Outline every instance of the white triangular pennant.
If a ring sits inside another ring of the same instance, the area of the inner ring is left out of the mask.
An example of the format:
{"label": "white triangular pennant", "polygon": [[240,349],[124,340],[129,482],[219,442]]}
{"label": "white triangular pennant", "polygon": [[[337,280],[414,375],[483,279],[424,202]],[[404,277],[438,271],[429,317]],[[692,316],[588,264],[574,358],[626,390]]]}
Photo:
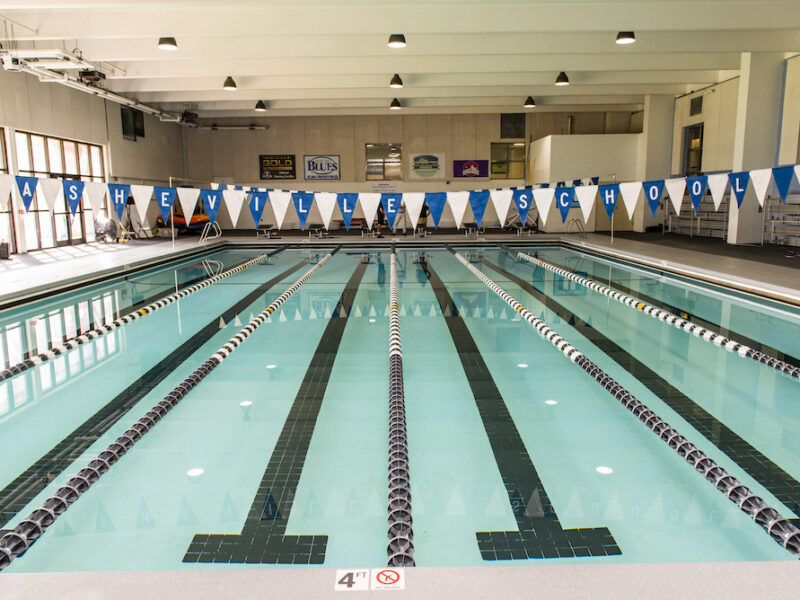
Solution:
{"label": "white triangular pennant", "polygon": [[684,194],[686,187],[686,182],[685,178],[676,178],[672,179],[665,180],[665,186],[667,190],[674,209],[677,215],[680,215],[681,206],[683,201]]}
{"label": "white triangular pennant", "polygon": [[0,174],[0,210],[7,210],[9,196],[12,189],[13,181],[13,176],[5,174]]}
{"label": "white triangular pennant", "polygon": [[728,175],[725,173],[708,175],[708,188],[712,196],[715,210],[718,210],[723,198],[728,185],[729,179]]}
{"label": "white triangular pennant", "polygon": [[39,178],[38,189],[42,191],[42,194],[49,210],[53,212],[56,202],[61,194],[63,197],[63,185],[60,179]]}
{"label": "white triangular pennant", "polygon": [[642,182],[626,182],[619,185],[621,196],[630,220],[633,220],[633,215],[642,191]]}
{"label": "white triangular pennant", "polygon": [[232,226],[235,228],[241,213],[246,192],[244,190],[226,189],[223,192],[223,198],[232,222]]}
{"label": "white triangular pennant", "polygon": [[84,189],[89,201],[93,215],[96,218],[99,212],[104,209],[104,205],[107,188],[107,184],[98,182],[86,182]]}
{"label": "white triangular pennant", "polygon": [[447,192],[447,201],[453,214],[457,229],[461,227],[466,209],[469,199],[469,192],[463,191],[458,192]]}
{"label": "white triangular pennant", "polygon": [[316,204],[322,218],[322,221],[326,230],[329,229],[334,209],[336,205],[336,193],[321,193],[317,192],[315,195]]}
{"label": "white triangular pennant", "polygon": [[424,203],[425,195],[424,193],[403,193],[403,201],[405,205],[407,217],[410,221],[414,230],[416,230],[418,223],[420,214]]}
{"label": "white triangular pennant", "polygon": [[139,185],[131,185],[131,192],[140,222],[144,224],[146,215],[153,192],[153,186]]}
{"label": "white triangular pennant", "polygon": [[490,190],[490,197],[500,223],[500,228],[504,227],[512,200],[513,190],[509,189],[502,189],[498,190]]}
{"label": "white triangular pennant", "polygon": [[380,202],[380,194],[374,193],[359,193],[359,197],[358,197],[365,220],[368,227],[371,230],[376,217],[378,205]]}
{"label": "white triangular pennant", "polygon": [[543,225],[546,225],[546,221],[553,203],[555,191],[555,188],[542,188],[533,190],[534,201]]}
{"label": "white triangular pennant", "polygon": [[764,201],[771,178],[772,170],[768,168],[766,169],[750,170],[750,178],[753,184],[753,186],[759,205],[763,207]]}
{"label": "white triangular pennant", "polygon": [[575,191],[576,197],[580,206],[582,215],[586,224],[590,217],[594,207],[598,186],[595,185],[576,186]]}
{"label": "white triangular pennant", "polygon": [[200,192],[199,188],[177,188],[178,201],[187,225],[189,224],[196,207]]}
{"label": "white triangular pennant", "polygon": [[275,216],[277,228],[281,230],[288,207],[291,201],[291,196],[289,192],[277,191],[270,191],[269,196],[270,202]]}

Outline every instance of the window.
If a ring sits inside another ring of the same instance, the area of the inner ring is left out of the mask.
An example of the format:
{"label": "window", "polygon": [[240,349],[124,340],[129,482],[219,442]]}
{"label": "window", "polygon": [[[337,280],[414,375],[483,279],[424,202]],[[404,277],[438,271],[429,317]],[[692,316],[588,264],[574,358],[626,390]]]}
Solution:
{"label": "window", "polygon": [[[14,134],[19,175],[103,182],[104,178],[103,160],[100,146],[18,131]],[[28,251],[85,242],[87,233],[94,230],[91,211],[80,205],[74,218],[71,214],[65,200],[60,194],[51,215],[43,195],[38,190],[29,212],[21,216],[23,233]]]}
{"label": "window", "polygon": [[526,146],[525,142],[516,142],[512,143],[491,143],[491,164],[490,175],[492,179],[523,179],[525,174],[525,164]]}
{"label": "window", "polygon": [[690,116],[700,115],[702,113],[703,97],[702,95],[691,99],[690,102]]}
{"label": "window", "polygon": [[523,113],[506,113],[501,115],[501,127],[500,138],[502,139],[517,138],[525,138],[525,121],[526,115]]}
{"label": "window", "polygon": [[[0,203],[0,242],[8,242],[10,245],[10,251],[15,252],[13,215],[10,199],[4,208]],[[3,129],[0,127],[0,174],[8,174],[8,170],[7,157],[5,147],[5,137]]]}
{"label": "window", "polygon": [[366,180],[402,180],[402,148],[400,143],[394,144],[366,144]]}

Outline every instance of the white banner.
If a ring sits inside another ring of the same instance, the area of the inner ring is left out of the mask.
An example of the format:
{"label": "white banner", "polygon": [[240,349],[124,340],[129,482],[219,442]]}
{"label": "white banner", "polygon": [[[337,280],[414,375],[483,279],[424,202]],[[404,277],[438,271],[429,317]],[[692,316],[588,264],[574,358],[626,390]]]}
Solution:
{"label": "white banner", "polygon": [[38,189],[41,191],[49,210],[52,212],[59,197],[59,196],[63,196],[63,185],[61,179],[52,179],[41,177],[43,178],[39,178]]}
{"label": "white banner", "polygon": [[622,199],[630,220],[633,220],[634,212],[639,200],[640,195],[642,191],[642,182],[629,182],[619,184],[620,192]]}
{"label": "white banner", "polygon": [[8,207],[8,201],[13,184],[13,176],[5,174],[0,174],[0,210],[6,211]]}
{"label": "white banner", "polygon": [[513,195],[513,191],[509,189],[490,190],[490,198],[500,223],[500,228],[504,227],[510,207]]}
{"label": "white banner", "polygon": [[541,188],[533,190],[533,195],[534,201],[543,225],[545,225],[551,208],[553,203],[555,192],[555,188]]}
{"label": "white banner", "polygon": [[729,179],[727,173],[720,174],[708,175],[708,187],[712,196],[712,199],[714,204],[715,210],[718,210],[723,198],[728,185]]}
{"label": "white banner", "polygon": [[446,174],[445,159],[445,154],[429,154],[415,154],[410,156],[409,161],[409,179],[425,179],[432,180],[445,178]]}
{"label": "white banner", "polygon": [[680,215],[681,206],[686,188],[686,180],[683,178],[677,178],[665,180],[665,186],[675,211],[677,215]]}
{"label": "white banner", "polygon": [[177,188],[178,201],[185,219],[186,226],[188,226],[195,210],[199,198],[200,190],[197,188]]}
{"label": "white banner", "polygon": [[273,190],[269,192],[270,204],[273,210],[276,222],[277,228],[281,230],[288,207],[291,202],[291,196],[290,192],[278,191]]}
{"label": "white banner", "polygon": [[454,217],[457,229],[461,227],[466,209],[469,199],[469,192],[463,191],[457,192],[447,192],[447,200]]}
{"label": "white banner", "polygon": [[598,186],[596,185],[587,185],[585,186],[579,186],[575,188],[576,197],[578,201],[585,224],[586,222],[587,224],[594,207]]}
{"label": "white banner", "polygon": [[416,230],[425,198],[425,193],[403,193],[403,199],[406,209],[406,215],[410,222],[414,230]]}
{"label": "white banner", "polygon": [[98,217],[100,211],[104,209],[105,198],[107,190],[107,184],[98,182],[87,182],[84,189],[85,193],[88,197],[94,220]]}
{"label": "white banner", "polygon": [[225,189],[223,192],[224,203],[231,218],[233,228],[235,228],[239,219],[242,210],[246,192],[244,190],[230,189]]}
{"label": "white banner", "polygon": [[380,193],[359,193],[359,200],[366,223],[367,227],[371,230],[375,221],[378,205],[380,202]]}
{"label": "white banner", "polygon": [[766,169],[750,170],[750,177],[759,205],[763,207],[764,201],[771,178],[772,174],[772,169]]}
{"label": "white banner", "polygon": [[134,203],[141,223],[146,224],[146,215],[153,193],[153,186],[137,185],[131,185],[131,194],[134,199]]}
{"label": "white banner", "polygon": [[315,195],[315,201],[323,222],[325,229],[329,229],[334,209],[336,205],[336,193],[321,193],[317,192]]}

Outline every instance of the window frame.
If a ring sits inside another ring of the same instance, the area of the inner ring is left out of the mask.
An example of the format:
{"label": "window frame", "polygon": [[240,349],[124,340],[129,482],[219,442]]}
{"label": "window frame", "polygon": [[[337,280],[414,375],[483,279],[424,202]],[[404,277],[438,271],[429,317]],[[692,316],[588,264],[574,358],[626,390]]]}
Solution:
{"label": "window frame", "polygon": [[[490,142],[490,168],[489,173],[490,179],[505,179],[524,180],[525,176],[525,168],[527,157],[527,143],[519,141],[501,141],[497,142]],[[522,160],[511,160],[511,148],[522,148]],[[505,160],[495,160],[495,149],[501,147],[505,147]],[[520,164],[522,170],[519,177],[512,177],[512,164]],[[495,165],[505,165],[505,173],[495,173],[496,169]]]}

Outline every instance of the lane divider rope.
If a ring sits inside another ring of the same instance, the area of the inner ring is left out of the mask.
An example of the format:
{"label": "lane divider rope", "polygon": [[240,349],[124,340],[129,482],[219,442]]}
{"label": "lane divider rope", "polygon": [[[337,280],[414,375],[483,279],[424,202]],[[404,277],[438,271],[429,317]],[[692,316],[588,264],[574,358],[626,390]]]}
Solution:
{"label": "lane divider rope", "polygon": [[68,339],[60,344],[27,359],[0,372],[0,382],[5,380],[56,357],[133,321],[167,306],[172,303],[244,270],[268,258],[281,249],[259,256],[221,273],[210,277],[196,284],[164,297],[114,320],[107,324],[96,327],[85,333]]}
{"label": "lane divider rope", "polygon": [[479,279],[501,298],[542,336],[602,386],[636,417],[698,472],[759,525],[779,544],[794,555],[800,555],[800,529],[736,479],[639,400],[562,337],[529,311],[519,302],[457,252],[448,247],[458,260],[463,264]]}
{"label": "lane divider rope", "polygon": [[15,558],[27,550],[61,514],[84,493],[168,413],[181,400],[273,314],[326,262],[338,251],[338,246],[310,269],[263,311],[218,349],[215,353],[141,418],[75,475],[71,478],[38,508],[31,513],[10,532],[0,538],[0,571],[7,567]]}
{"label": "lane divider rope", "polygon": [[414,553],[406,421],[401,337],[400,333],[396,254],[392,250],[390,266],[390,316],[389,339],[389,431],[388,444],[389,448],[388,465],[388,536],[390,540],[387,548],[388,558],[387,565],[397,567],[414,566]]}
{"label": "lane divider rope", "polygon": [[[515,256],[573,281],[593,291],[604,295],[618,302],[661,321],[672,325],[681,330],[707,342],[743,357],[749,358],[774,369],[795,379],[800,381],[800,368],[705,328],[664,310],[658,308],[633,297],[624,294],[550,263],[522,252],[516,252]],[[505,249],[510,253],[515,254],[511,249]]]}

